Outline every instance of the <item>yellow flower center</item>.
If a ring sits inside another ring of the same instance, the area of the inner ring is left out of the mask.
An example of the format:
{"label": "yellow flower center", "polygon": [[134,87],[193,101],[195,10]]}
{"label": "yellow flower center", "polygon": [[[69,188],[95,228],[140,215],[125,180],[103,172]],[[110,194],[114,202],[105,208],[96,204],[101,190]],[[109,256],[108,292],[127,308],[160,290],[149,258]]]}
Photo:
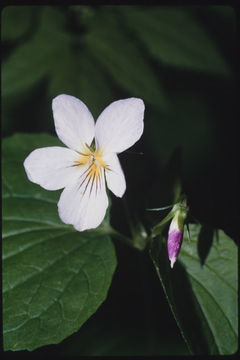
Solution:
{"label": "yellow flower center", "polygon": [[82,166],[88,164],[89,164],[89,166],[87,170],[86,169],[87,175],[85,175],[91,179],[96,179],[100,176],[101,170],[102,167],[104,170],[108,169],[108,165],[106,164],[102,158],[103,153],[99,150],[93,151],[90,148],[86,147],[83,153],[80,154],[80,158],[79,159],[75,164],[75,166]]}

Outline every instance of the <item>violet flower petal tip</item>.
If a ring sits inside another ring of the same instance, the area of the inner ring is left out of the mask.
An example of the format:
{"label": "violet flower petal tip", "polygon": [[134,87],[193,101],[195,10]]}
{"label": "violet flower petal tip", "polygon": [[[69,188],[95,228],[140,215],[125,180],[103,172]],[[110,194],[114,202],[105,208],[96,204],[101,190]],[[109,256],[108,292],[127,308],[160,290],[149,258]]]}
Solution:
{"label": "violet flower petal tip", "polygon": [[170,265],[172,269],[176,261],[176,257],[172,257],[174,258],[170,259]]}

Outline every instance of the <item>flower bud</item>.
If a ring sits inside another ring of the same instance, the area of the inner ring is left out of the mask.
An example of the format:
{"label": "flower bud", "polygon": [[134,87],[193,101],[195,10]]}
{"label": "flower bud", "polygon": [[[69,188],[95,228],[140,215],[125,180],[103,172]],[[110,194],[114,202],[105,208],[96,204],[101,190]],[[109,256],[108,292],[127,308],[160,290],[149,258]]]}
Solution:
{"label": "flower bud", "polygon": [[168,254],[171,268],[173,268],[174,264],[175,263],[179,253],[181,246],[183,237],[184,229],[184,222],[187,216],[188,208],[183,206],[179,206],[175,213],[170,225],[168,235]]}

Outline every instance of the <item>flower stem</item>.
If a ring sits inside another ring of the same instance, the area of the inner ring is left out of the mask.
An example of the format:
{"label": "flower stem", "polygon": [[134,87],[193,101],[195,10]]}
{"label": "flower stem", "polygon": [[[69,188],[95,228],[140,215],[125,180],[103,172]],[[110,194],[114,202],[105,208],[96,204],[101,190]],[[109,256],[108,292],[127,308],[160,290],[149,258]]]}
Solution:
{"label": "flower stem", "polygon": [[117,239],[121,241],[129,246],[133,247],[133,241],[129,238],[126,236],[120,233],[116,230],[111,227],[110,227],[108,232],[106,233],[111,236],[112,236]]}

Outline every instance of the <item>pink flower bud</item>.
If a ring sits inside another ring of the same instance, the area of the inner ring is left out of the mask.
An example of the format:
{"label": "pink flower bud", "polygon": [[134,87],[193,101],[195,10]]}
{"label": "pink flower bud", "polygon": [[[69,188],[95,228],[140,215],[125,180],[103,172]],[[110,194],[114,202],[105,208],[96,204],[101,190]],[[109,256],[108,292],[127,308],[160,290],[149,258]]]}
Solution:
{"label": "pink flower bud", "polygon": [[171,264],[170,265],[172,269],[175,263],[179,253],[181,247],[183,236],[183,226],[181,226],[181,221],[179,221],[179,217],[180,215],[178,211],[177,211],[171,222],[168,234],[168,253],[169,259]]}

